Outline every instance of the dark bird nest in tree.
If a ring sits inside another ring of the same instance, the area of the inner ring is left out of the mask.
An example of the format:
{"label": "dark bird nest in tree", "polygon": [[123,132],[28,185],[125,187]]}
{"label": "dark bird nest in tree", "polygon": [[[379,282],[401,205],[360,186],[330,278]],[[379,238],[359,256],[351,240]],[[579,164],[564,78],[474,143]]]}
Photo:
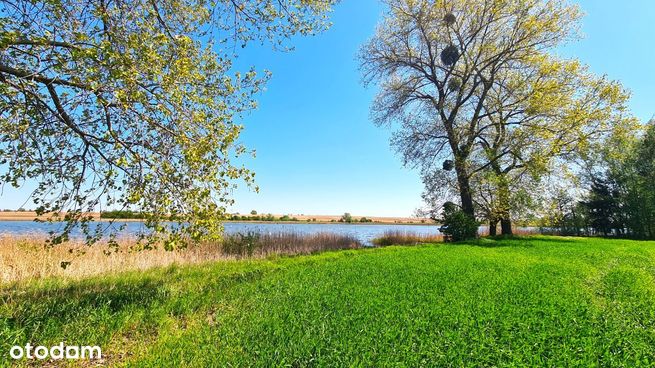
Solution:
{"label": "dark bird nest in tree", "polygon": [[445,160],[443,163],[443,167],[442,165],[443,170],[448,171],[452,170],[454,164],[452,160]]}
{"label": "dark bird nest in tree", "polygon": [[449,12],[444,16],[443,21],[444,21],[446,25],[451,26],[456,22],[456,18],[454,14]]}
{"label": "dark bird nest in tree", "polygon": [[459,51],[457,47],[453,45],[450,45],[443,50],[442,51],[440,55],[441,61],[446,65],[450,66],[455,64],[458,60],[460,56],[460,55]]}
{"label": "dark bird nest in tree", "polygon": [[454,91],[459,90],[461,86],[461,81],[458,79],[460,78],[450,78],[447,85],[449,91]]}

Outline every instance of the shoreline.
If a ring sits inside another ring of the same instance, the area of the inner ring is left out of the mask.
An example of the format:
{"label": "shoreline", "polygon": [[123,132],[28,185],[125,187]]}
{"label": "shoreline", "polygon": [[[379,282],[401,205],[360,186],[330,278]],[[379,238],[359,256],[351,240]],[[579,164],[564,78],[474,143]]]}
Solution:
{"label": "shoreline", "polygon": [[[354,222],[348,223],[344,222],[314,221],[309,222],[307,221],[265,221],[257,220],[259,221],[233,220],[224,220],[223,223],[241,223],[248,224],[246,223],[259,224],[300,224],[337,225],[397,225],[420,226],[441,226],[437,223],[403,222],[402,223],[396,222]],[[94,218],[94,222],[108,222],[112,221],[119,222],[143,222],[143,219],[120,219]],[[0,223],[5,222],[32,222],[36,219],[20,218],[0,218]],[[56,221],[60,223],[64,221]]]}
{"label": "shoreline", "polygon": [[[253,223],[296,224],[337,224],[360,225],[410,225],[431,226],[436,224],[433,220],[422,218],[399,217],[357,216],[353,216],[353,220],[365,217],[373,222],[363,222],[355,221],[348,223],[338,221],[342,216],[320,215],[298,215],[288,214],[287,216],[294,217],[298,219],[297,221],[284,221],[276,220],[272,221],[258,220],[223,220],[224,223]],[[0,214],[0,222],[13,221],[34,221],[39,218],[34,211],[2,211]],[[124,222],[142,222],[144,219],[124,218],[117,218],[113,219],[100,217],[100,213],[90,213],[94,221],[101,222],[117,221]],[[285,215],[273,215],[279,218]],[[307,221],[313,219],[317,221]],[[41,219],[47,219],[42,216]]]}

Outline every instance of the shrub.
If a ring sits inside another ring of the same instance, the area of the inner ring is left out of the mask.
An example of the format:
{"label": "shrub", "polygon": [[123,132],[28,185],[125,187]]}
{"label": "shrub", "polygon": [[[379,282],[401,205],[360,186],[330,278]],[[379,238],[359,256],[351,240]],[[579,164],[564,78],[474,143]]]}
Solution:
{"label": "shrub", "polygon": [[443,236],[440,234],[415,234],[417,233],[399,231],[395,230],[396,231],[386,231],[381,237],[373,239],[372,244],[379,247],[395,245],[413,245],[425,243],[434,243],[443,242]]}
{"label": "shrub", "polygon": [[353,219],[350,213],[344,213],[344,214],[339,221],[339,222],[352,223],[353,221]]}
{"label": "shrub", "polygon": [[439,230],[444,234],[444,241],[459,241],[476,238],[477,237],[479,224],[474,218],[472,218],[459,209],[460,208],[451,202],[444,203],[443,212],[443,224]]}

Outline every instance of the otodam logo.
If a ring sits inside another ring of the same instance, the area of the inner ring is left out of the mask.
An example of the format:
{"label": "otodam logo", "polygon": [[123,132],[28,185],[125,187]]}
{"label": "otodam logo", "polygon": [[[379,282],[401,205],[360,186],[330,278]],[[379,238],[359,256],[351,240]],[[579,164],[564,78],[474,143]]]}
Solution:
{"label": "otodam logo", "polygon": [[97,346],[66,346],[63,341],[58,344],[50,347],[42,346],[34,346],[28,343],[24,346],[13,346],[10,350],[10,354],[11,358],[16,360],[25,358],[26,359],[37,359],[42,360],[50,358],[54,360],[69,359],[85,359],[89,360],[102,359],[102,355],[101,348]]}

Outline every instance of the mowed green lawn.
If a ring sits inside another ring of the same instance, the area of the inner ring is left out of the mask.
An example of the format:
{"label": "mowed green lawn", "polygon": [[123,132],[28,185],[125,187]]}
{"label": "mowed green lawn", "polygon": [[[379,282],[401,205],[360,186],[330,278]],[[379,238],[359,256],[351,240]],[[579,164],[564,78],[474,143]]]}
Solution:
{"label": "mowed green lawn", "polygon": [[103,277],[74,282],[57,280],[2,288],[0,311],[0,365],[10,365],[8,349],[14,344],[53,345],[63,341],[70,345],[100,345],[108,365],[164,367],[199,366],[217,367],[226,366],[454,366],[655,366],[655,242],[544,237],[508,240],[482,240],[465,244],[431,245],[332,252],[318,255],[253,261],[225,262]]}

